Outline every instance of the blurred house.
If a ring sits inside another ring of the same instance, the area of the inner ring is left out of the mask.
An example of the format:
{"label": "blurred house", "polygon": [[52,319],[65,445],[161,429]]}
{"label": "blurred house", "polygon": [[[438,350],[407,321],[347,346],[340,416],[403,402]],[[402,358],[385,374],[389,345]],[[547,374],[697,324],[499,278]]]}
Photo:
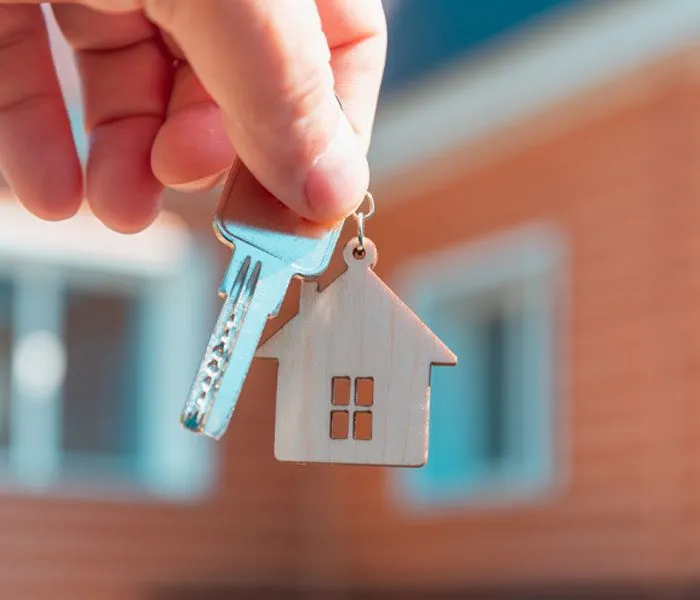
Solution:
{"label": "blurred house", "polygon": [[[420,470],[277,464],[272,455],[276,367],[256,362],[230,428],[221,443],[210,443],[178,430],[178,414],[217,307],[216,288],[227,253],[214,242],[205,208],[177,195],[169,198],[170,215],[136,238],[111,235],[87,216],[59,225],[40,224],[10,204],[0,205],[0,439],[5,470],[0,501],[0,598],[403,598],[694,598],[700,596],[700,221],[700,53],[700,5],[692,0],[481,2],[393,2],[389,68],[371,156],[378,211],[366,226],[380,253],[377,271],[460,357],[459,367],[434,371],[429,462]],[[297,310],[296,286],[270,333]],[[321,284],[331,281],[343,267],[339,253]],[[344,238],[356,233],[350,220]]]}

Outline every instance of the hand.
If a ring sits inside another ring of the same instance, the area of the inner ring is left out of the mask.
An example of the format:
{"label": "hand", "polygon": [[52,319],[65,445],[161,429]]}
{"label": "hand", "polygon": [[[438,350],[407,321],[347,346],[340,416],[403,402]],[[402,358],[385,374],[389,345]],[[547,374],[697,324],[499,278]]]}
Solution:
{"label": "hand", "polygon": [[[385,20],[380,0],[81,0],[52,4],[57,23],[75,51],[81,79],[90,149],[83,190],[83,176],[49,49],[47,33],[38,0],[0,0],[0,169],[25,206],[43,219],[63,219],[72,215],[86,196],[95,214],[111,228],[125,232],[139,231],[156,217],[163,185],[184,190],[206,189],[222,181],[236,154],[270,192],[307,219],[327,223],[347,216],[362,202],[369,178],[366,157],[384,65],[386,42]],[[342,113],[334,90],[344,105]]]}

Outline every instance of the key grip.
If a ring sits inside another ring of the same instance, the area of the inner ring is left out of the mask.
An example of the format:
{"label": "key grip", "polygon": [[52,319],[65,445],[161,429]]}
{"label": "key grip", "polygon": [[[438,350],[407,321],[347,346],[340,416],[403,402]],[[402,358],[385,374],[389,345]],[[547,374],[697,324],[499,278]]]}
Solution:
{"label": "key grip", "polygon": [[299,276],[316,276],[326,269],[343,225],[343,220],[331,226],[310,222],[282,203],[261,185],[245,165],[237,158],[218,205],[214,220],[214,228],[221,241],[237,250],[250,251],[244,246],[252,247],[278,260]]}
{"label": "key grip", "polygon": [[217,235],[222,242],[230,246],[234,245],[236,239],[241,237],[241,226],[252,229],[273,231],[280,234],[313,240],[320,240],[333,231],[342,227],[343,222],[332,224],[318,224],[305,219],[281,202],[263,186],[240,160],[236,158],[217,206],[214,222]]}

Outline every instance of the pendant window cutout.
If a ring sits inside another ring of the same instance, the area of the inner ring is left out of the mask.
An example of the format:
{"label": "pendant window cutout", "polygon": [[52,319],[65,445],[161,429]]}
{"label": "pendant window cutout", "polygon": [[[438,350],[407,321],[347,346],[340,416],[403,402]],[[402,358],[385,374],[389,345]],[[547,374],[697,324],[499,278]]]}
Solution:
{"label": "pendant window cutout", "polygon": [[336,440],[341,440],[348,439],[349,435],[349,411],[331,411],[330,434],[331,439]]}
{"label": "pendant window cutout", "polygon": [[[348,406],[352,410],[331,410],[330,417],[330,438],[334,440],[346,440],[350,438],[350,415],[352,411],[352,439],[369,442],[372,438],[372,424],[373,416],[371,410],[355,410],[355,407],[367,408],[374,405],[374,379],[367,377],[359,377],[354,379],[354,394],[351,394],[351,387],[353,382],[349,376],[332,377],[331,394],[331,405],[336,406]],[[350,399],[352,395],[354,406],[350,407]]]}
{"label": "pendant window cutout", "polygon": [[378,254],[375,244],[368,238],[359,236],[346,243],[343,256],[347,269],[321,291],[317,281],[303,280],[300,291],[299,312],[258,349],[257,356],[278,361],[275,431],[275,456],[280,460],[304,463],[358,464],[421,467],[427,459],[431,370],[435,365],[455,365],[456,357],[391,290],[374,272]]}
{"label": "pendant window cutout", "polygon": [[369,407],[373,405],[374,401],[374,380],[371,378],[357,378],[355,381],[355,405],[363,407]]}
{"label": "pendant window cutout", "polygon": [[353,434],[353,438],[362,441],[370,441],[372,438],[372,411],[357,411],[354,413]]}
{"label": "pendant window cutout", "polygon": [[351,379],[348,377],[334,377],[332,381],[332,404],[335,406],[347,406],[350,404],[351,386]]}

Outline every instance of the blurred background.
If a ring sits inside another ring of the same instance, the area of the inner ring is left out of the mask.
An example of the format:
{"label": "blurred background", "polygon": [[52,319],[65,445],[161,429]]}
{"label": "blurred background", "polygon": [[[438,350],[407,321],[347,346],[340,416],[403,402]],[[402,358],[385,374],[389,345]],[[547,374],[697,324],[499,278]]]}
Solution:
{"label": "blurred background", "polygon": [[[517,599],[700,598],[700,4],[695,0],[498,0],[478,3],[459,0],[389,0],[389,59],[371,154],[372,186],[379,207],[367,230],[381,251],[377,271],[460,357],[458,368],[433,370],[429,462],[418,470],[281,464],[273,458],[275,366],[255,363],[228,433],[219,444],[183,432],[178,416],[220,302],[215,292],[228,255],[210,230],[215,194],[166,195],[167,213],[147,231],[129,238],[109,232],[86,213],[62,224],[44,224],[21,210],[7,190],[0,201],[0,598],[216,600],[226,598],[432,599],[455,598]],[[70,54],[54,34],[54,47],[80,147],[84,148],[78,89]],[[297,310],[295,287],[270,332]],[[343,270],[339,255],[322,279],[327,283]]]}

